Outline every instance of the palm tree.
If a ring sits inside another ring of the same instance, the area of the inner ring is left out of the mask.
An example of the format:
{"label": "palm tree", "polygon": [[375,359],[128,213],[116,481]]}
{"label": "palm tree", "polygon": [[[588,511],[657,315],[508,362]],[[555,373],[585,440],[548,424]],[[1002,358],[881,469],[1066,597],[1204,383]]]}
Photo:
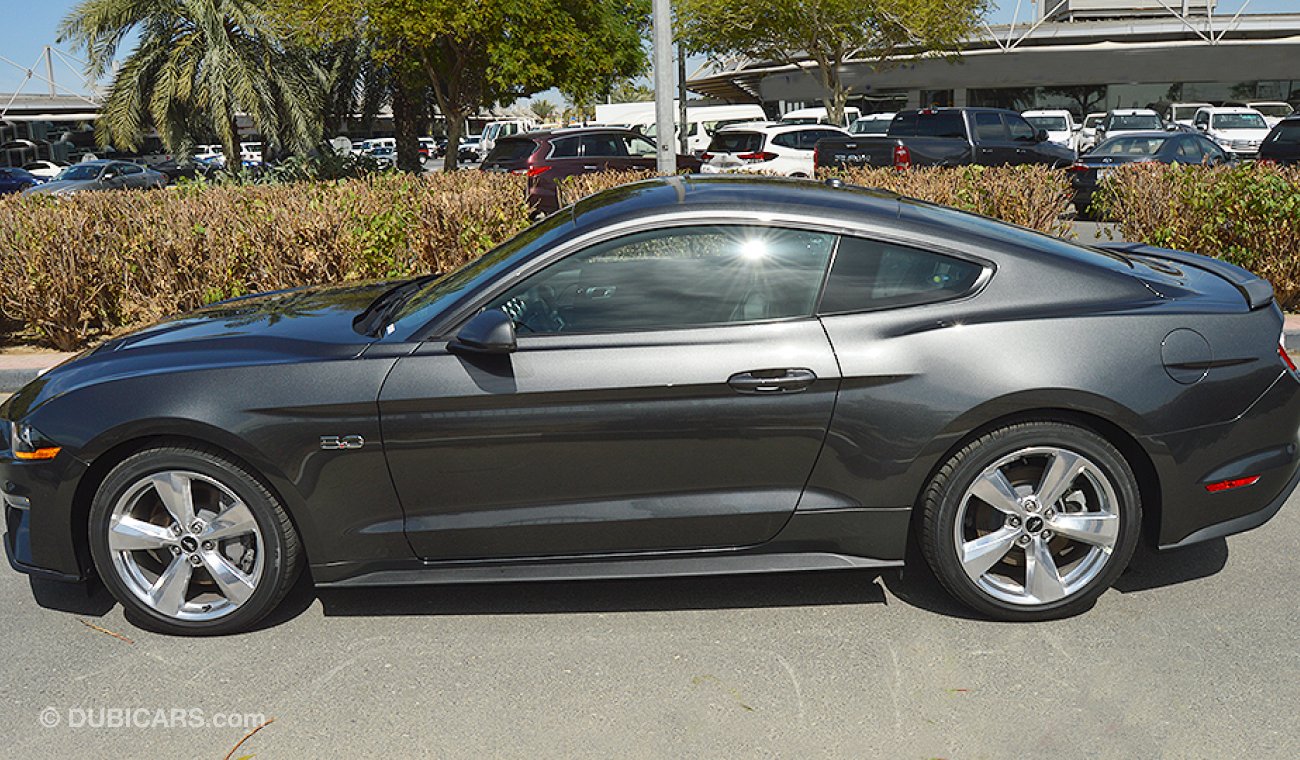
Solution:
{"label": "palm tree", "polygon": [[557,114],[558,108],[554,103],[544,98],[538,98],[531,101],[529,108],[533,115],[537,118],[539,122],[546,123],[551,121],[553,117]]}
{"label": "palm tree", "polygon": [[150,122],[170,151],[183,154],[191,151],[199,134],[213,134],[222,142],[227,168],[241,166],[236,115],[245,114],[268,141],[281,150],[306,151],[319,141],[322,132],[323,74],[306,53],[278,39],[265,0],[82,0],[61,23],[60,38],[86,48],[91,76],[101,76],[109,69],[124,38],[135,29],[139,42],[118,68],[97,127],[102,142],[135,149]]}

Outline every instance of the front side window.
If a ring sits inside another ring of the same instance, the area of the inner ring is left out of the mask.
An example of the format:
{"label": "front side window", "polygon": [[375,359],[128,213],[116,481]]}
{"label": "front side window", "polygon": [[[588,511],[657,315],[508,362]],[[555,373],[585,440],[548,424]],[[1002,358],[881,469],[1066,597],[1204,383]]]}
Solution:
{"label": "front side window", "polygon": [[655,144],[644,138],[628,136],[624,138],[627,146],[626,149],[628,154],[635,157],[654,157],[658,154]]}
{"label": "front side window", "polygon": [[1037,131],[1022,117],[1014,115],[1005,115],[1004,118],[1011,141],[1034,141]]}
{"label": "front side window", "polygon": [[824,315],[939,302],[966,294],[976,285],[983,270],[982,265],[940,254],[893,244],[847,236],[842,238],[833,263],[819,310]]}
{"label": "front side window", "polygon": [[635,331],[729,324],[811,316],[835,239],[834,234],[743,225],[712,225],[669,228],[642,232],[593,245],[546,267],[492,300],[486,308],[501,309],[514,319],[520,335]]}
{"label": "front side window", "polygon": [[989,141],[998,142],[1006,140],[1005,129],[999,114],[988,112],[977,112],[973,115],[977,140],[988,142]]}

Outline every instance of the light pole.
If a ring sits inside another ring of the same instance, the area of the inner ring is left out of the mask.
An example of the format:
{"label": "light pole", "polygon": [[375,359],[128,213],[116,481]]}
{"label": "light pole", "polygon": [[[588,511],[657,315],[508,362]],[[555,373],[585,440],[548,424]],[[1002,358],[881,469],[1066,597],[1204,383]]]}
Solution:
{"label": "light pole", "polygon": [[670,0],[653,0],[652,8],[653,28],[653,76],[655,96],[657,167],[660,174],[670,175],[676,172],[676,163],[674,139],[673,92],[673,38]]}

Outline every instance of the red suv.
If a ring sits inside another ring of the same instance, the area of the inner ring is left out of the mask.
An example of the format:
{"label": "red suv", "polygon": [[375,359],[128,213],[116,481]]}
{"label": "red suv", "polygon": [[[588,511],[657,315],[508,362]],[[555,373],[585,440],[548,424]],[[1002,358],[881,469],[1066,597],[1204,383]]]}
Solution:
{"label": "red suv", "polygon": [[[657,148],[654,141],[635,131],[620,128],[584,127],[532,132],[498,139],[492,150],[480,166],[480,170],[526,174],[529,180],[529,202],[544,215],[552,213],[560,207],[556,183],[563,178],[579,174],[610,170],[655,170]],[[698,171],[701,165],[700,159],[677,154],[677,170]]]}

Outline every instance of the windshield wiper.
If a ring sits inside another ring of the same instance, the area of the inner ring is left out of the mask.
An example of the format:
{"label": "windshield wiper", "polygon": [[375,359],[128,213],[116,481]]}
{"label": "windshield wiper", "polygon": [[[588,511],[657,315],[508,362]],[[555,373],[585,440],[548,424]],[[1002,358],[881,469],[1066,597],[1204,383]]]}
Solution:
{"label": "windshield wiper", "polygon": [[431,274],[405,281],[381,294],[354,319],[354,327],[359,333],[378,337],[377,332],[406,303],[408,298],[426,284],[442,276],[437,274]]}

